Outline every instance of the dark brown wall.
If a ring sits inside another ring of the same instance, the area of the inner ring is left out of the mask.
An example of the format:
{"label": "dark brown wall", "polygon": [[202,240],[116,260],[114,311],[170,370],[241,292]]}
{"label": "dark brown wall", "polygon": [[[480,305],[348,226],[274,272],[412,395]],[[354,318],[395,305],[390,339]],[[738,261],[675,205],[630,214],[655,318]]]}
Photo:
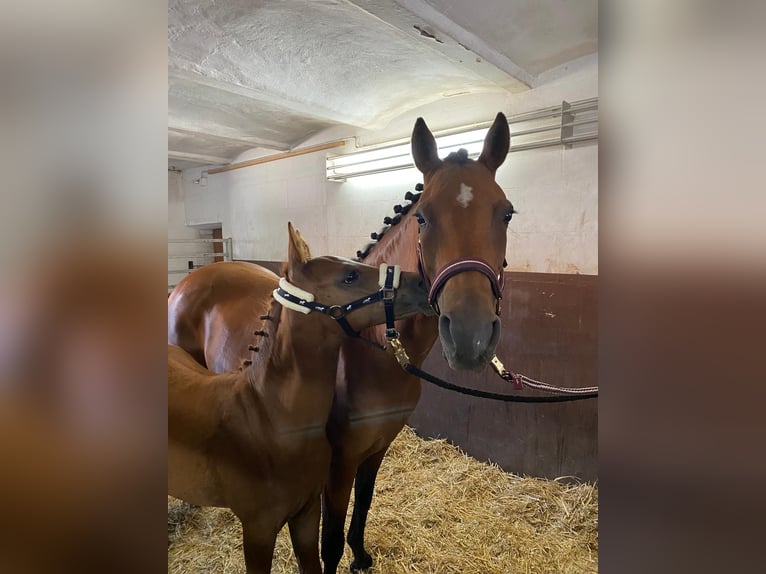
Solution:
{"label": "dark brown wall", "polygon": [[[422,397],[409,422],[421,436],[446,438],[479,460],[491,460],[510,472],[550,478],[573,476],[590,481],[597,479],[597,399],[561,404],[533,404],[505,403],[464,396],[423,383]],[[560,386],[589,386],[597,384],[597,276],[524,273],[507,273],[502,312],[502,334],[497,353],[508,369]],[[456,384],[498,392],[515,392],[488,368],[480,374],[451,371],[442,357],[441,345],[437,342],[423,369]]]}
{"label": "dark brown wall", "polygon": [[[589,481],[597,480],[597,399],[560,404],[535,404],[505,403],[470,397],[438,388],[424,382],[421,399],[409,422],[421,436],[446,438],[479,460],[491,460],[510,472],[550,478],[572,476]],[[496,353],[508,369],[559,386],[588,386],[597,385],[597,276],[513,272],[506,274],[502,314],[502,336]],[[451,371],[442,357],[438,340],[424,366],[425,370],[456,384],[498,392],[515,392],[512,387],[498,378],[490,368],[479,374]],[[279,273],[281,262],[253,261]]]}

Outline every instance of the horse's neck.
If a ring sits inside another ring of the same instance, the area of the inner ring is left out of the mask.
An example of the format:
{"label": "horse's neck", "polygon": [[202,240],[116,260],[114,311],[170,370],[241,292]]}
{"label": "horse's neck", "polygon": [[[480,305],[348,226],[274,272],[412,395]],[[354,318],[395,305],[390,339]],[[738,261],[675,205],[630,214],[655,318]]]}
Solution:
{"label": "horse's neck", "polygon": [[[418,225],[415,217],[405,217],[400,223],[389,230],[372,250],[364,262],[371,265],[376,266],[381,263],[398,264],[403,271],[418,272],[417,246],[418,240]],[[438,336],[438,327],[437,318],[420,315],[416,315],[398,322],[402,338],[410,357],[415,364],[420,365],[426,358]],[[383,326],[375,327],[376,338],[382,343],[385,339]]]}
{"label": "horse's neck", "polygon": [[392,227],[374,247],[364,262],[377,267],[381,263],[395,264],[400,266],[403,271],[417,271],[417,244],[418,238],[417,221],[412,217],[406,217],[402,222]]}
{"label": "horse's neck", "polygon": [[268,356],[264,363],[251,365],[248,370],[248,380],[251,390],[255,392],[276,422],[291,427],[310,426],[325,423],[331,405],[341,337],[330,329],[340,329],[331,323],[330,319],[314,313],[306,315],[283,309],[280,320],[273,334]]}

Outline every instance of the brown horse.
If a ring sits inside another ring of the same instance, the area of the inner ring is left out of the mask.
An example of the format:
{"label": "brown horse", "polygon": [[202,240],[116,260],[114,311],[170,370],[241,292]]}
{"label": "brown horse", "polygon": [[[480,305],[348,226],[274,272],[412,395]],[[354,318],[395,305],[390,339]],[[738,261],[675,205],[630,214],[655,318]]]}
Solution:
{"label": "brown horse", "polygon": [[278,286],[279,278],[276,274],[258,265],[245,262],[221,262],[205,266],[184,277],[170,294],[168,301],[168,342],[180,346],[202,365],[217,373],[232,371],[241,366],[248,353],[248,343],[253,341],[253,333],[260,322],[259,318],[269,311],[272,291]]}
{"label": "brown horse", "polygon": [[[345,317],[347,328],[356,330],[386,321],[379,269],[333,256],[311,259],[308,247],[291,225],[286,280],[281,281],[261,336],[263,341],[256,360],[242,371],[216,375],[201,366],[186,352],[175,345],[168,345],[168,493],[194,504],[230,507],[242,522],[244,554],[248,573],[269,572],[277,533],[288,522],[293,547],[302,572],[320,573],[319,539],[320,495],[329,470],[330,450],[325,431],[335,385],[338,354],[345,332],[331,320],[353,305],[353,310]],[[427,311],[426,293],[417,273],[402,273],[395,305],[397,318]],[[263,274],[262,284],[250,285],[255,290],[275,289],[272,276]]]}
{"label": "brown horse", "polygon": [[[493,177],[509,151],[510,134],[506,117],[499,112],[487,135],[478,161],[469,160],[463,149],[440,161],[435,140],[421,117],[415,123],[411,144],[415,164],[424,176],[424,190],[408,215],[388,230],[364,261],[374,264],[384,259],[394,261],[409,271],[419,269],[431,286],[429,297],[440,314],[438,318],[417,316],[397,324],[413,363],[421,366],[439,335],[448,364],[455,369],[481,370],[492,357],[500,335],[500,322],[497,315],[506,245],[507,226],[515,210]],[[354,555],[351,570],[370,568],[372,560],[364,547],[364,531],[378,469],[389,446],[414,410],[420,395],[420,380],[405,373],[391,356],[368,350],[353,340],[345,340],[341,349],[336,393],[327,429],[333,451],[330,475],[323,497],[322,554],[326,574],[335,573],[344,549],[344,525],[352,484],[355,490],[355,504],[347,539]],[[377,328],[367,335],[381,341],[384,332]]]}
{"label": "brown horse", "polygon": [[[510,136],[506,117],[499,113],[487,134],[479,161],[469,160],[463,149],[440,161],[435,140],[422,118],[416,122],[412,136],[412,150],[416,165],[424,175],[425,190],[406,216],[394,218],[400,222],[389,229],[365,259],[370,263],[392,260],[411,272],[420,268],[428,281],[432,281],[433,304],[442,312],[438,318],[421,315],[397,323],[413,363],[420,366],[440,335],[446,359],[452,368],[479,370],[487,364],[499,339],[500,323],[496,313],[506,244],[506,230],[514,209],[493,177],[508,153]],[[364,529],[379,466],[388,447],[415,408],[420,395],[420,380],[405,373],[391,356],[347,338],[341,349],[336,390],[327,430],[332,446],[332,463],[323,501],[322,552],[326,573],[335,573],[344,548],[344,524],[352,487],[355,483],[356,502],[347,539],[354,554],[352,569],[366,569],[373,562],[364,548]],[[247,357],[248,329],[255,328],[258,311],[248,310],[247,299],[255,289],[242,274],[226,276],[228,306],[240,302],[236,319],[215,327],[226,332],[244,331],[239,342],[233,336],[228,347],[189,334],[210,364],[220,360],[213,370],[222,371],[234,369]],[[204,332],[203,318],[214,312],[222,299],[213,296],[204,303],[204,311],[191,313],[171,297],[169,335],[181,330]],[[381,342],[384,330],[377,329],[366,335]],[[187,277],[190,282],[197,272]]]}

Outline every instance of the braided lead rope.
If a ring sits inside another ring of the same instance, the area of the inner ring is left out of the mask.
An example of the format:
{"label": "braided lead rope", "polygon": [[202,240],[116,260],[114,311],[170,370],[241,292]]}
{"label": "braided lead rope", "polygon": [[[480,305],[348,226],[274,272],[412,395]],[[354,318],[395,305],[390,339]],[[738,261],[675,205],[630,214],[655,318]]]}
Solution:
{"label": "braided lead rope", "polygon": [[531,378],[525,375],[513,373],[507,370],[497,356],[493,356],[491,360],[491,364],[496,373],[503,379],[509,382],[513,383],[515,390],[522,390],[524,387],[550,393],[557,393],[571,395],[597,395],[599,390],[597,386],[571,388],[554,386]]}
{"label": "braided lead rope", "polygon": [[524,386],[546,392],[572,394],[579,394],[598,393],[598,386],[569,388],[556,386],[532,379],[524,375],[516,375],[520,377]]}

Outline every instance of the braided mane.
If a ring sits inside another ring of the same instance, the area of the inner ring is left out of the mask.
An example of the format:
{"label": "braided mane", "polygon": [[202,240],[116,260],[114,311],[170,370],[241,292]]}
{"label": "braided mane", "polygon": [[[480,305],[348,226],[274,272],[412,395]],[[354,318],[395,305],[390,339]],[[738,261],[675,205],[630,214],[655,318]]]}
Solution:
{"label": "braided mane", "polygon": [[384,225],[379,231],[371,233],[370,237],[373,241],[366,245],[363,249],[356,252],[356,261],[363,261],[369,254],[372,249],[383,236],[392,228],[400,223],[402,219],[419,200],[423,190],[423,183],[418,183],[415,187],[416,194],[408,190],[405,195],[405,200],[410,201],[410,203],[404,205],[398,204],[393,207],[394,217],[386,216],[383,221]]}
{"label": "braided mane", "polygon": [[276,334],[280,323],[282,307],[273,297],[268,314],[261,316],[262,325],[260,330],[255,330],[253,334],[256,338],[255,343],[248,346],[248,350],[251,351],[251,358],[243,361],[240,370],[244,370],[250,367],[255,363],[255,371],[263,371],[263,365],[270,358],[275,342]]}
{"label": "braided mane", "polygon": [[461,148],[456,151],[449,154],[443,161],[449,163],[460,165],[465,164],[472,160],[469,159],[467,149]]}
{"label": "braided mane", "polygon": [[[398,204],[393,207],[394,217],[386,216],[383,221],[384,225],[379,231],[371,233],[370,237],[373,241],[360,250],[356,251],[356,261],[363,261],[369,254],[371,250],[384,235],[388,231],[394,226],[400,223],[403,217],[417,202],[422,194],[424,188],[423,183],[418,183],[415,187],[416,193],[409,191],[405,194],[405,200],[410,201],[410,203],[404,205]],[[468,150],[461,148],[456,151],[450,153],[442,162],[456,165],[463,165],[474,160],[469,159]]]}

